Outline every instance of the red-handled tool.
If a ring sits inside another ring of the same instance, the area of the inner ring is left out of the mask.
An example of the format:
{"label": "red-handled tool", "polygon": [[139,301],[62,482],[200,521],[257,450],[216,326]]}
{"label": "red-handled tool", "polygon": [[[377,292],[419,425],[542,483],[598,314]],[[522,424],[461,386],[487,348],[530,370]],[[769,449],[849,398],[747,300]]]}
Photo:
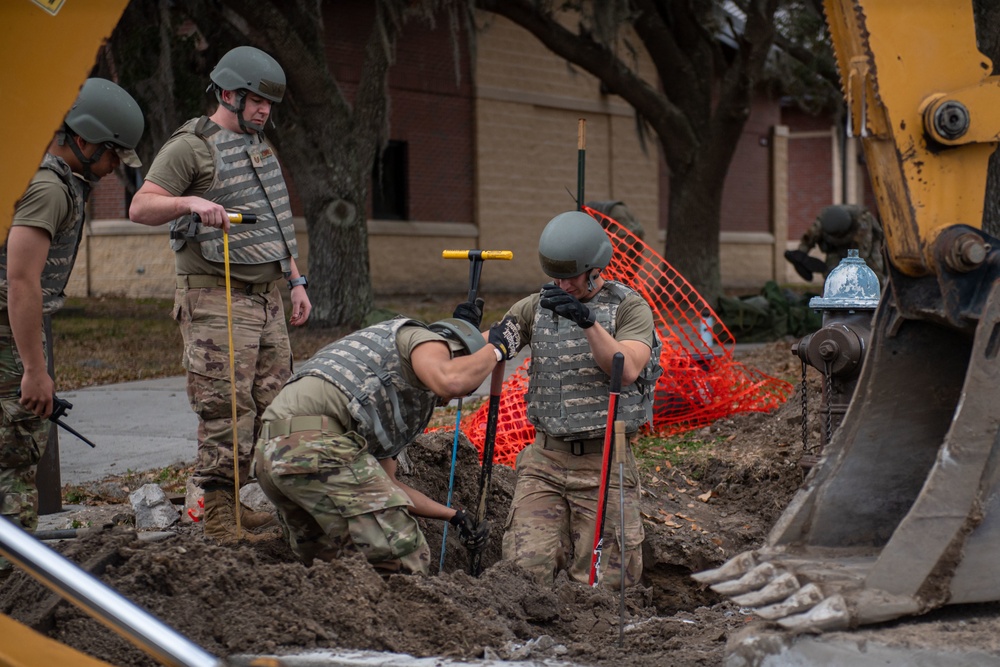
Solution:
{"label": "red-handled tool", "polygon": [[593,552],[589,580],[591,586],[597,586],[599,581],[601,553],[603,546],[603,537],[605,512],[607,504],[607,489],[609,484],[611,452],[614,447],[613,435],[617,413],[618,399],[620,394],[624,364],[624,355],[619,352],[613,355],[607,419],[603,450],[603,457],[595,526]]}

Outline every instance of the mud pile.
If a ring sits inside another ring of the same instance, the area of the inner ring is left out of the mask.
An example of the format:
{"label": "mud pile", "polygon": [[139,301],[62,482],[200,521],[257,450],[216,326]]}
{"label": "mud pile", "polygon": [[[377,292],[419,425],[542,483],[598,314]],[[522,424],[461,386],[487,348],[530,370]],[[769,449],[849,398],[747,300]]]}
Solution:
{"label": "mud pile", "polygon": [[[596,589],[560,578],[553,587],[538,586],[527,573],[499,560],[501,535],[516,479],[511,469],[495,465],[488,509],[493,528],[479,579],[467,575],[468,555],[450,530],[443,572],[437,573],[443,522],[422,522],[432,553],[432,576],[380,578],[361,557],[303,567],[273,529],[233,548],[204,541],[199,525],[181,527],[175,536],[161,542],[140,541],[133,530],[120,526],[53,546],[127,597],[217,656],[300,653],[312,649],[368,649],[429,657],[558,660],[584,665],[720,665],[727,638],[753,618],[690,579],[690,573],[716,565],[747,548],[758,545],[801,481],[797,460],[801,452],[801,406],[793,401],[771,415],[739,415],[689,435],[704,448],[683,470],[665,463],[645,470],[643,506],[646,532],[643,583],[626,593],[624,647],[619,648],[619,591]],[[116,665],[155,665],[154,661],[68,603],[61,601],[20,571],[0,586],[0,611],[67,644]],[[401,466],[406,483],[441,501],[447,497],[453,433],[446,431],[423,435],[408,449],[410,466]],[[474,506],[481,472],[476,450],[462,437],[457,461],[453,506]],[[779,371],[794,372],[785,344],[770,352]]]}

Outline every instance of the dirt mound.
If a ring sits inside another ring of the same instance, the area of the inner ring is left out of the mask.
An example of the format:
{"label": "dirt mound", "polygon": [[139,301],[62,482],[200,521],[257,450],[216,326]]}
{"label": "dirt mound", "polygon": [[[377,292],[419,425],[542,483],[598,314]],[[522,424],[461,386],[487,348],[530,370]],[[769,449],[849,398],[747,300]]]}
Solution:
{"label": "dirt mound", "polygon": [[[689,435],[704,446],[680,468],[667,465],[649,471],[644,480],[643,511],[646,522],[643,583],[626,593],[624,648],[619,648],[619,592],[596,589],[560,578],[553,587],[539,587],[523,570],[499,561],[502,526],[512,498],[515,476],[510,468],[494,466],[488,516],[494,528],[483,556],[484,573],[478,579],[467,575],[468,555],[450,530],[443,573],[437,574],[443,522],[422,522],[432,553],[432,576],[380,578],[361,557],[306,567],[296,562],[277,532],[265,533],[232,549],[205,542],[197,525],[181,527],[175,536],[161,542],[141,541],[133,530],[120,527],[54,545],[63,553],[213,654],[293,653],[311,649],[363,649],[455,658],[552,659],[591,665],[707,665],[720,664],[727,637],[752,617],[691,580],[690,573],[717,565],[744,549],[758,545],[803,479],[797,461],[802,452],[801,405],[794,400],[775,413],[738,415]],[[152,665],[156,663],[68,603],[60,602],[20,571],[0,587],[0,610],[78,649],[119,665]],[[445,431],[420,436],[401,467],[407,483],[436,499],[447,498],[453,433]],[[481,470],[475,448],[462,436],[458,450],[453,505],[471,508],[476,504]],[[761,349],[744,362],[786,378],[798,371],[784,342]],[[818,406],[819,382],[810,389]]]}

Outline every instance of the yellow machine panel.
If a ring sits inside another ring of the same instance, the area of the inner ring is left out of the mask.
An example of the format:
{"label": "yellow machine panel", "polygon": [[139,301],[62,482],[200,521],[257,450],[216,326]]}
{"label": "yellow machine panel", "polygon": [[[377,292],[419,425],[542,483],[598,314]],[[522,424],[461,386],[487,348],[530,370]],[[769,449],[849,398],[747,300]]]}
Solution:
{"label": "yellow machine panel", "polygon": [[51,139],[93,67],[99,47],[110,36],[129,0],[5,0],[0,6],[0,26],[4,26],[0,46],[0,125],[6,129],[6,154],[0,174],[0,238],[6,238],[15,204],[35,172]]}

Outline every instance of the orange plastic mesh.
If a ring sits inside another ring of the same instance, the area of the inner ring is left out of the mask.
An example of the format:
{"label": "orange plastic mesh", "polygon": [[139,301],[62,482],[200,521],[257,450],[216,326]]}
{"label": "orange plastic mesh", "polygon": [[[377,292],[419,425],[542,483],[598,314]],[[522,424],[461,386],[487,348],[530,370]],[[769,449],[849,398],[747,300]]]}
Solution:
{"label": "orange plastic mesh", "polygon": [[[744,412],[768,412],[782,405],[794,389],[789,382],[768,376],[733,360],[735,339],[707,303],[681,275],[643,241],[613,219],[585,206],[584,211],[596,218],[605,227],[614,248],[612,262],[601,276],[630,285],[651,305],[657,332],[663,344],[660,361],[664,371],[655,388],[654,415],[651,431],[659,436],[668,436],[701,427],[728,415]],[[525,397],[528,385],[529,358],[511,374],[503,385],[494,448],[495,462],[513,466],[518,453],[534,440],[534,427],[527,421]],[[461,429],[482,454],[485,437],[488,403],[461,420]]]}

